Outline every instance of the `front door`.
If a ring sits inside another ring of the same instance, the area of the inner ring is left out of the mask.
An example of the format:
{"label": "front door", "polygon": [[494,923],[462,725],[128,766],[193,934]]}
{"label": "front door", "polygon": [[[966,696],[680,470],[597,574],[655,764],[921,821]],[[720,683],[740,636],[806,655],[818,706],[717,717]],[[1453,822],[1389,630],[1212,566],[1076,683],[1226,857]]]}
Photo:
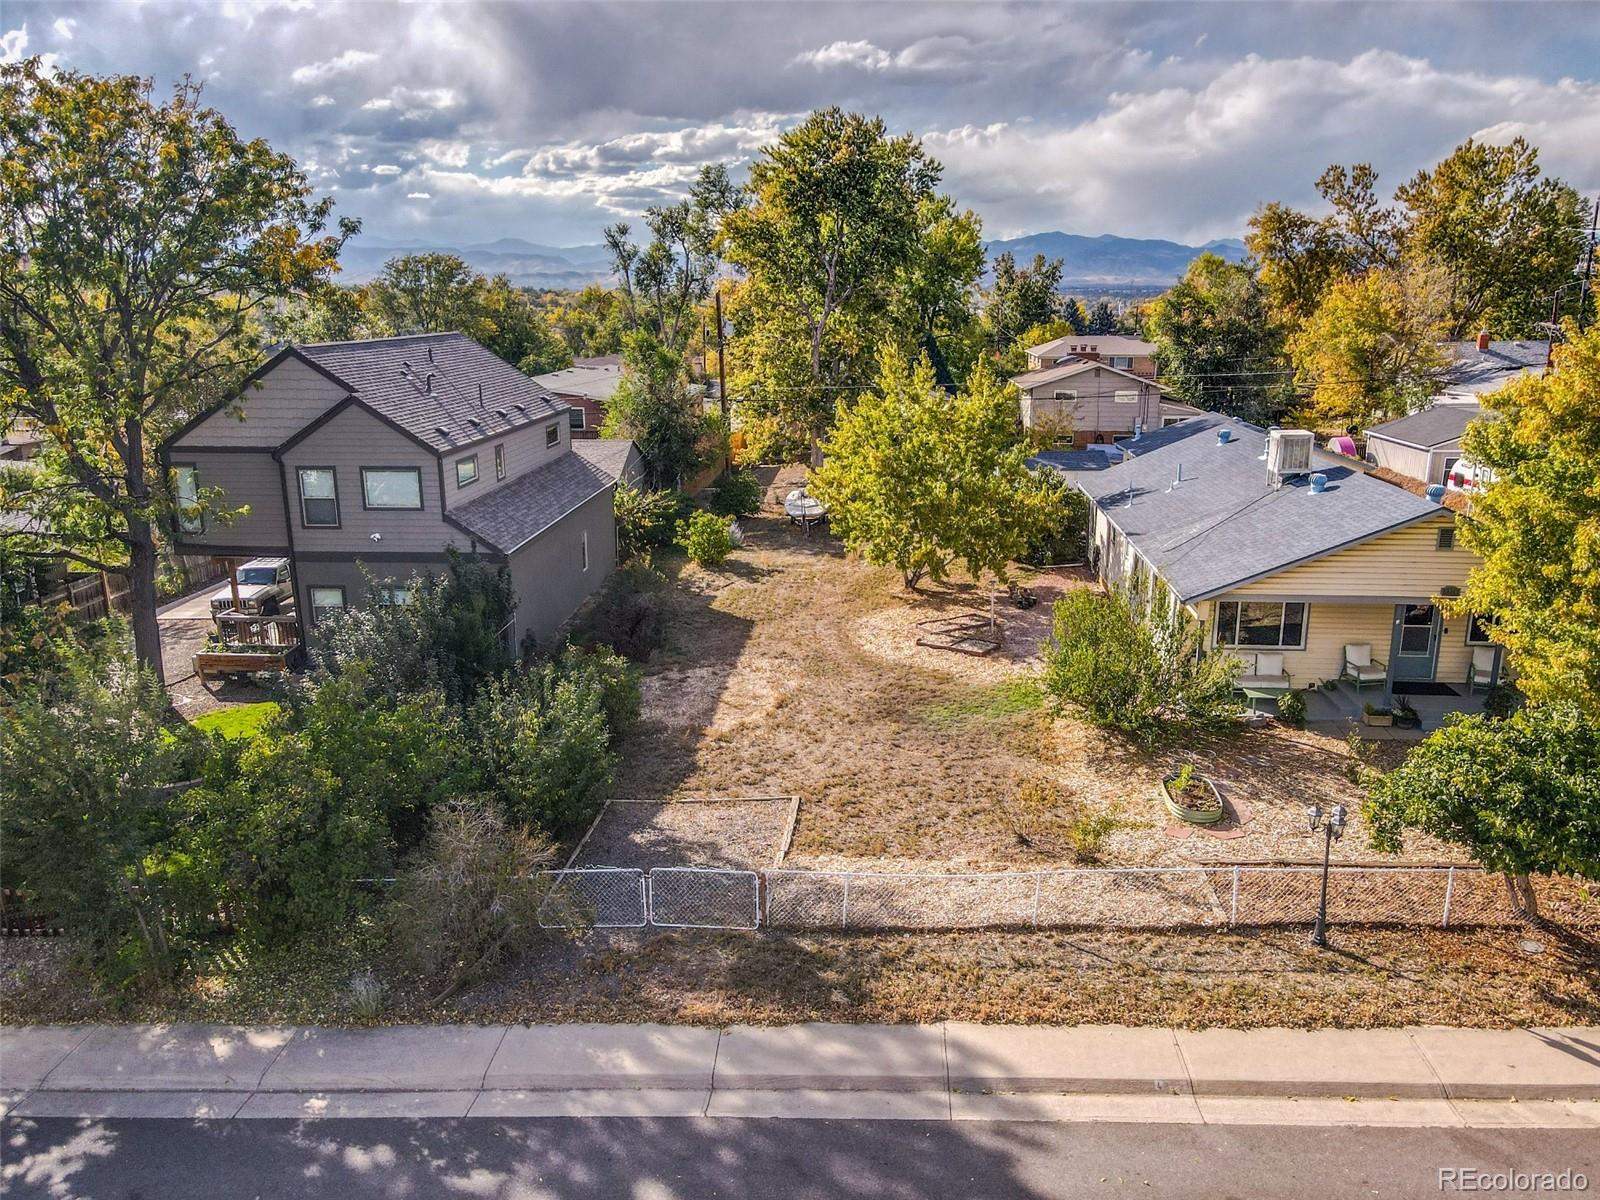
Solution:
{"label": "front door", "polygon": [[1430,604],[1404,604],[1396,606],[1391,654],[1391,677],[1396,680],[1433,680],[1435,673],[1440,630],[1440,614],[1437,606]]}

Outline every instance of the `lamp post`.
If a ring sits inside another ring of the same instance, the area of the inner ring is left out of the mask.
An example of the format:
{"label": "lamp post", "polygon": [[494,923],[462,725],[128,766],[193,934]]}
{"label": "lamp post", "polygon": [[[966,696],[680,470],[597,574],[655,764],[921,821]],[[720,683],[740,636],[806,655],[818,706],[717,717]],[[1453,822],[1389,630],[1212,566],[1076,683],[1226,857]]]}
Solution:
{"label": "lamp post", "polygon": [[1336,805],[1326,815],[1320,805],[1312,804],[1305,809],[1311,833],[1324,832],[1324,855],[1318,913],[1311,943],[1319,947],[1326,947],[1327,901],[1332,842],[1342,837],[1346,821],[1346,810],[1343,805]]}

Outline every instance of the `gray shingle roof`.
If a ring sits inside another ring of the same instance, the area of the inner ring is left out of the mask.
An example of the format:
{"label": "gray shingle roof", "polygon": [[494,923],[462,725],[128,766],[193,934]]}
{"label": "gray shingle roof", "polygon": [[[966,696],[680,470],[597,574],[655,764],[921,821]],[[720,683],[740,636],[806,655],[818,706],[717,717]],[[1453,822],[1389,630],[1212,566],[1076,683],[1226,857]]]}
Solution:
{"label": "gray shingle roof", "polygon": [[575,366],[532,377],[536,383],[554,393],[573,394],[601,401],[609,400],[621,382],[622,370],[620,363],[616,365]]}
{"label": "gray shingle roof", "polygon": [[1486,351],[1479,351],[1474,340],[1449,343],[1445,348],[1452,361],[1447,371],[1444,390],[1457,394],[1482,394],[1497,390],[1519,374],[1532,371],[1541,373],[1545,370],[1548,348],[1544,341],[1492,341]]}
{"label": "gray shingle roof", "polygon": [[438,451],[446,451],[565,413],[569,405],[465,334],[453,332],[299,346],[295,349],[339,379],[366,404]]}
{"label": "gray shingle roof", "polygon": [[1415,447],[1430,448],[1458,441],[1469,422],[1485,415],[1481,407],[1475,404],[1461,403],[1457,404],[1437,404],[1429,408],[1374,427],[1368,431],[1369,436],[1376,436]]}
{"label": "gray shingle roof", "polygon": [[[1100,471],[1065,471],[1161,574],[1184,601],[1195,601],[1441,512],[1440,506],[1318,454],[1313,467],[1328,477],[1327,491],[1313,495],[1306,477],[1292,479],[1276,490],[1268,485],[1264,459],[1265,431],[1232,418],[1209,413],[1120,444],[1135,453],[1132,459]],[[1230,429],[1234,439],[1225,445],[1218,443],[1217,430]],[[1184,482],[1172,487],[1181,463]]]}
{"label": "gray shingle roof", "polygon": [[514,478],[493,491],[449,512],[449,517],[459,526],[497,552],[510,554],[549,528],[569,512],[615,484],[616,477],[580,453],[563,453],[549,464]]}
{"label": "gray shingle roof", "polygon": [[600,438],[596,439],[573,439],[572,451],[587,460],[591,465],[604,472],[613,480],[621,480],[628,466],[630,456],[636,451],[632,440],[623,438]]}

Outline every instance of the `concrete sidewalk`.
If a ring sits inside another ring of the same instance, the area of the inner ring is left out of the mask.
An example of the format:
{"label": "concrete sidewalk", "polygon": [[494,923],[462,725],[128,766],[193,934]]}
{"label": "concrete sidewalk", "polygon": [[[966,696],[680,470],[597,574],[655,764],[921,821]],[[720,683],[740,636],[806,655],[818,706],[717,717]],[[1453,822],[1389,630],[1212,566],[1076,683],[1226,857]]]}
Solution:
{"label": "concrete sidewalk", "polygon": [[307,1027],[160,1026],[8,1027],[0,1030],[0,1107],[18,1116],[302,1116],[713,1115],[838,1115],[947,1119],[990,1113],[1055,1113],[1051,1118],[1204,1120],[1207,1111],[1249,1113],[1251,1099],[1297,1100],[1307,1118],[1355,1101],[1384,1101],[1383,1110],[1457,1123],[1465,1104],[1484,1101],[1555,1101],[1577,1123],[1600,1122],[1600,1034],[1600,1029],[1175,1030],[1158,1028],[982,1026],[955,1022],[928,1026],[814,1025],[712,1029],[678,1026],[418,1026],[356,1030]]}

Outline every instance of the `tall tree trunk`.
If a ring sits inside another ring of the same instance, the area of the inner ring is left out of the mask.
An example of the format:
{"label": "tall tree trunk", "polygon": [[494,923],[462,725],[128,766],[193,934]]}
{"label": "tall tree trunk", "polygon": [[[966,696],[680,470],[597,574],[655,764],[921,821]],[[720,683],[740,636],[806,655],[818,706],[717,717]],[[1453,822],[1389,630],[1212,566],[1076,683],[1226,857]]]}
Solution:
{"label": "tall tree trunk", "polygon": [[1507,873],[1505,877],[1513,913],[1524,920],[1538,920],[1540,916],[1537,894],[1528,875]]}
{"label": "tall tree trunk", "polygon": [[136,659],[154,672],[158,680],[165,684],[159,628],[157,619],[156,576],[158,557],[151,526],[147,521],[131,517],[128,531],[130,556],[128,572],[130,611]]}

